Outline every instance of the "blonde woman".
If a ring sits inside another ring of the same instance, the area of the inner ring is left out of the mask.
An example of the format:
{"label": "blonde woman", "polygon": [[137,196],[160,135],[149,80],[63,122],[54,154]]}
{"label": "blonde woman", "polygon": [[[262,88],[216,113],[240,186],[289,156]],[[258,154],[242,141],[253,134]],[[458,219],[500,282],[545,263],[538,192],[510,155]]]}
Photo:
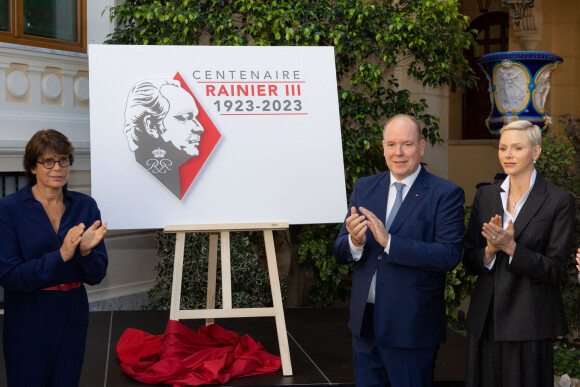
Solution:
{"label": "blonde woman", "polygon": [[468,334],[468,353],[466,387],[511,386],[540,387],[553,386],[553,359],[551,338],[568,333],[559,284],[565,273],[574,231],[574,199],[570,193],[549,183],[536,172],[534,164],[541,154],[541,133],[538,127],[524,120],[510,123],[500,130],[499,160],[507,176],[505,182],[481,187],[475,196],[471,215],[465,237],[463,262],[468,271],[479,276],[472,296],[467,318]]}

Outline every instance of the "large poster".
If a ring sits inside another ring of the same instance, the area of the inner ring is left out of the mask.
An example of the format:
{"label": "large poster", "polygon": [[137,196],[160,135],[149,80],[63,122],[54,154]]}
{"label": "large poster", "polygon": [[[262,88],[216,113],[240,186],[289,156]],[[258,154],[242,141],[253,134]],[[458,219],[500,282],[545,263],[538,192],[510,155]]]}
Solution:
{"label": "large poster", "polygon": [[91,162],[92,192],[110,229],[161,228],[170,224],[201,224],[255,222],[285,222],[298,224],[342,222],[346,209],[346,199],[333,47],[110,46],[106,45],[89,45]]}

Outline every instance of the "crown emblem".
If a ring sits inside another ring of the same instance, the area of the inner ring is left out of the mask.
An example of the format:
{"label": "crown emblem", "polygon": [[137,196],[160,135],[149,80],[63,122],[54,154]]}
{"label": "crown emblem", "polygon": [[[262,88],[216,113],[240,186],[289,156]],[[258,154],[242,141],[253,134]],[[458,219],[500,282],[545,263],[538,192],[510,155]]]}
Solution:
{"label": "crown emblem", "polygon": [[166,152],[166,151],[160,148],[158,148],[154,150],[153,149],[152,154],[153,154],[155,158],[163,158],[165,156]]}

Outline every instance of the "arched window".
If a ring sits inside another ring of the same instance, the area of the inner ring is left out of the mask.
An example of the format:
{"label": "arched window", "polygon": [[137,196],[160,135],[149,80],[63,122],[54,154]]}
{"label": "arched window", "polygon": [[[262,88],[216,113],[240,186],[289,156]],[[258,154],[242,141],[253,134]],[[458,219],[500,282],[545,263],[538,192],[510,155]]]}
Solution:
{"label": "arched window", "polygon": [[490,139],[495,137],[489,133],[485,124],[485,120],[489,115],[491,108],[491,103],[489,93],[489,83],[482,69],[476,64],[476,60],[482,56],[489,53],[507,51],[509,39],[509,14],[506,12],[489,12],[475,19],[470,25],[470,29],[475,29],[479,32],[476,39],[479,45],[477,49],[471,48],[465,55],[468,60],[470,65],[475,71],[479,79],[477,83],[477,89],[473,88],[463,93],[462,116],[462,139]]}

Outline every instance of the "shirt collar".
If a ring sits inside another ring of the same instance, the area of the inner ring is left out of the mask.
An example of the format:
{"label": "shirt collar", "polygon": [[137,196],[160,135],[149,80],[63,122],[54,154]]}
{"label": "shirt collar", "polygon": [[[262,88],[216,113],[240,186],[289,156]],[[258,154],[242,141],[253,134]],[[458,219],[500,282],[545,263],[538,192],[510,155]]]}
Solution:
{"label": "shirt collar", "polygon": [[[19,200],[36,200],[32,192],[32,186],[35,184],[29,183],[22,189],[18,191],[18,195]],[[62,188],[63,192],[63,201],[67,201],[70,200],[70,196],[67,189],[67,185],[65,184],[66,185]]]}
{"label": "shirt collar", "polygon": [[414,182],[417,178],[421,170],[422,167],[419,163],[419,166],[416,171],[412,174],[403,179],[404,180],[398,181],[393,175],[391,171],[390,174],[390,186],[393,186],[395,182],[399,182],[405,184],[405,188],[407,188],[411,187]]}
{"label": "shirt collar", "polygon": [[[501,187],[505,193],[509,193],[510,183],[510,177],[509,174],[501,185]],[[534,167],[530,179],[530,183],[528,191],[531,191],[535,183],[537,175],[537,172]]]}

